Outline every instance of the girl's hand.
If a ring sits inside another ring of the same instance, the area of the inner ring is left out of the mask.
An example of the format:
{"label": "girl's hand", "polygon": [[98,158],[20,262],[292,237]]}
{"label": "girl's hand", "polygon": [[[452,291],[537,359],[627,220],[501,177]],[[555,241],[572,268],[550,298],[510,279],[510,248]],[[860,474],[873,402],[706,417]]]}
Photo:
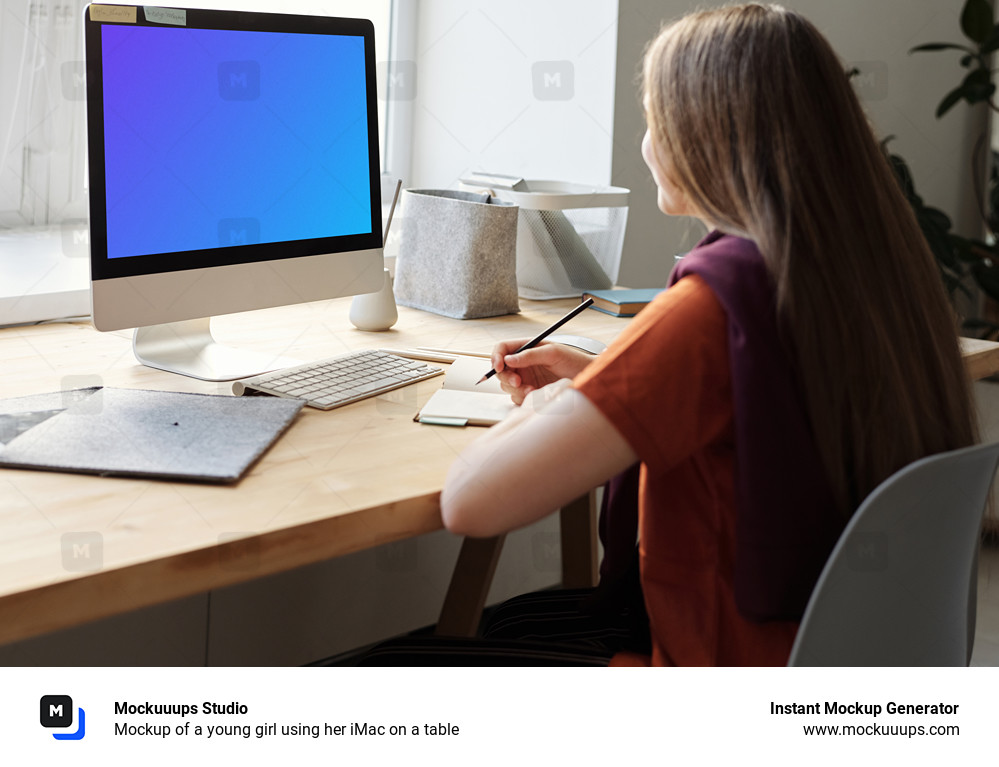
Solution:
{"label": "girl's hand", "polygon": [[513,353],[530,339],[516,339],[499,343],[492,352],[491,361],[502,389],[509,394],[517,405],[521,405],[529,393],[561,379],[573,379],[594,358],[591,354],[556,343],[544,343],[518,354]]}

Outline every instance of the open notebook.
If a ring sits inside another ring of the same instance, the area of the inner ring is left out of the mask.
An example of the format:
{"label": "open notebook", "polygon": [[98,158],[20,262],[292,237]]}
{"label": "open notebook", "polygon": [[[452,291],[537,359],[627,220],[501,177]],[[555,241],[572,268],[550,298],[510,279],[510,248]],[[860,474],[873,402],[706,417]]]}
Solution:
{"label": "open notebook", "polygon": [[476,382],[492,367],[488,358],[458,357],[446,373],[442,389],[436,392],[420,411],[415,419],[421,423],[454,426],[488,426],[503,420],[515,407],[509,395],[503,392],[495,376],[476,386]]}

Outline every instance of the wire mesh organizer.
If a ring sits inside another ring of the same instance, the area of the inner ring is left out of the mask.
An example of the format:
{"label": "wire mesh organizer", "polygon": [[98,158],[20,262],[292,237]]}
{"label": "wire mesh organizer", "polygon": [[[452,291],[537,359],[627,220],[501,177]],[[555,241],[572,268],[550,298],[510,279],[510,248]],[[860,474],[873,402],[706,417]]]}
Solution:
{"label": "wire mesh organizer", "polygon": [[516,268],[519,296],[529,299],[549,299],[579,296],[584,291],[611,288],[617,281],[627,218],[629,190],[618,187],[595,187],[566,182],[524,179],[490,174],[475,174],[461,181],[465,188],[489,189],[498,199],[519,205]]}

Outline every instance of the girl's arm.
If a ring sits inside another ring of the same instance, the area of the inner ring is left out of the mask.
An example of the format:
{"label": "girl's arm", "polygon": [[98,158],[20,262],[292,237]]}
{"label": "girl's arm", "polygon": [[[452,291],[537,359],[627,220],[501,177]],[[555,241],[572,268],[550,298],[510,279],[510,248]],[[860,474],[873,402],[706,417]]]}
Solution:
{"label": "girl's arm", "polygon": [[609,420],[582,394],[571,388],[571,382],[564,379],[529,394],[522,407],[502,423],[492,428],[462,452],[450,468],[441,497],[442,514],[445,526],[453,533],[481,537],[497,535],[532,523],[605,482],[638,461],[638,457]]}

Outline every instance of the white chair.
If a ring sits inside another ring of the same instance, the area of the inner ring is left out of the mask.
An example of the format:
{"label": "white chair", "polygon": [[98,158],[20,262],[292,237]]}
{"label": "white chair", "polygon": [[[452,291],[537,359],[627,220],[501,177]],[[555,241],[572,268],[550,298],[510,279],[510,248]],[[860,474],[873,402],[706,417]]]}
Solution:
{"label": "white chair", "polygon": [[806,609],[788,663],[792,666],[963,666],[969,663],[974,635],[977,586],[977,556],[984,508],[999,458],[999,443],[969,447],[924,458],[896,472],[869,495],[848,523],[819,578]]}

